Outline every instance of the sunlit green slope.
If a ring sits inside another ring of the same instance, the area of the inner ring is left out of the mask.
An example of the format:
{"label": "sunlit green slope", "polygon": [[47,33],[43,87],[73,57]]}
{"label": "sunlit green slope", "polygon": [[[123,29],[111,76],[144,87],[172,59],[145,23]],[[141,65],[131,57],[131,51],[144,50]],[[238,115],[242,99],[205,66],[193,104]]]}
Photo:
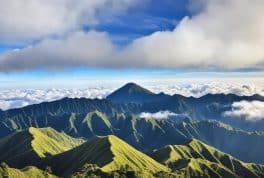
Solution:
{"label": "sunlit green slope", "polygon": [[0,162],[7,162],[9,165],[21,168],[31,164],[34,165],[38,164],[41,159],[49,156],[64,152],[77,146],[84,142],[84,140],[80,139],[73,138],[63,133],[60,133],[51,128],[45,128],[39,129],[31,127],[29,129],[14,133],[0,140]]}
{"label": "sunlit green slope", "polygon": [[179,174],[195,176],[210,176],[217,177],[221,176],[226,177],[264,177],[264,166],[262,165],[253,164],[245,163],[233,157],[199,141],[200,140],[192,139],[192,140],[183,145],[169,145],[157,150],[152,151],[149,155],[159,162],[167,165]]}
{"label": "sunlit green slope", "polygon": [[95,138],[90,141],[83,144],[69,151],[55,156],[48,160],[49,164],[58,175],[68,175],[74,173],[87,164],[93,164],[98,166],[104,172],[110,172],[123,169],[130,170],[137,172],[141,172],[146,175],[150,175],[160,171],[168,172],[170,169],[159,163],[154,160],[148,156],[137,150],[120,139],[112,135],[104,137],[99,137]]}
{"label": "sunlit green slope", "polygon": [[53,175],[47,171],[44,171],[32,166],[26,167],[22,169],[20,169],[10,168],[7,164],[3,163],[0,166],[0,177],[3,178],[57,178],[55,177],[57,176]]}

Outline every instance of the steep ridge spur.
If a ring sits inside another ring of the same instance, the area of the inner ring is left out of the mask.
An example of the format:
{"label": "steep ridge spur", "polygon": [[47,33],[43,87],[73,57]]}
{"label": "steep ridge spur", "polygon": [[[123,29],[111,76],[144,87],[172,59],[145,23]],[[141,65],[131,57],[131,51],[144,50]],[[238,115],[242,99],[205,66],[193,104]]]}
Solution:
{"label": "steep ridge spur", "polygon": [[67,151],[83,143],[85,140],[74,138],[69,136],[64,133],[60,133],[55,130],[51,128],[42,128],[40,129],[31,127],[27,129],[10,135],[1,139],[0,140],[0,162],[5,162],[12,166],[18,168],[22,168],[28,165],[37,165],[43,158]]}
{"label": "steep ridge spur", "polygon": [[100,167],[101,171],[106,172],[117,171],[125,168],[136,172],[140,174],[141,173],[145,175],[151,175],[156,173],[160,171],[168,172],[171,170],[163,165],[157,162],[148,156],[137,150],[122,140],[115,136],[111,135],[103,137],[97,137],[69,151],[59,154],[47,159],[47,164],[52,167],[54,172],[59,175],[67,175],[72,174],[87,164],[91,164],[96,165]]}

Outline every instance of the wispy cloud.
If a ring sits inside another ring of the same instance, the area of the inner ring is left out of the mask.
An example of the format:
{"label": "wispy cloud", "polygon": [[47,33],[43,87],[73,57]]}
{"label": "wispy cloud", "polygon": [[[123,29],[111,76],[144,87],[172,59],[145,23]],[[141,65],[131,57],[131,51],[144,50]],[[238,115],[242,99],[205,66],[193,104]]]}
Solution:
{"label": "wispy cloud", "polygon": [[224,116],[227,117],[243,119],[247,121],[256,122],[264,119],[264,102],[256,101],[249,102],[247,101],[241,101],[239,102],[234,102],[232,105],[232,109],[233,110],[224,112]]}
{"label": "wispy cloud", "polygon": [[140,113],[139,116],[141,118],[145,118],[160,119],[168,119],[170,117],[174,116],[178,116],[178,114],[168,111],[161,111],[154,113],[144,112]]}

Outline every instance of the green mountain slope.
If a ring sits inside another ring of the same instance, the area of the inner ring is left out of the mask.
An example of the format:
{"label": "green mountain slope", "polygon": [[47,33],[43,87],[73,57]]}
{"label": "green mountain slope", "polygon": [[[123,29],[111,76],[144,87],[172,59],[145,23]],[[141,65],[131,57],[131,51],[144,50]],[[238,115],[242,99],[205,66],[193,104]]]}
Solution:
{"label": "green mountain slope", "polygon": [[[98,111],[90,112],[85,115],[79,114],[75,114],[70,125],[74,125],[74,127],[70,126],[67,128],[75,128],[70,130],[66,129],[65,132],[74,136],[82,136],[88,138],[98,135],[102,136],[106,135],[113,134],[124,140],[136,148],[142,151],[147,151],[170,144],[180,144],[191,138],[196,138],[204,142],[247,162],[251,162],[264,163],[264,155],[261,154],[264,146],[264,132],[248,132],[238,129],[233,128],[229,125],[217,121],[209,120],[201,120],[203,121],[196,120],[172,118],[163,120],[158,120],[151,118],[140,118],[136,115],[124,114],[117,114],[112,117],[110,117],[105,114]],[[251,145],[256,145],[253,149]],[[70,116],[71,119],[74,116]],[[252,154],[248,154],[249,151]]]}
{"label": "green mountain slope", "polygon": [[[116,136],[112,135],[96,137],[89,141],[85,142],[80,139],[75,139],[66,135],[49,128],[38,129],[34,128],[29,129],[19,132],[0,140],[0,157],[10,162],[17,169],[11,168],[4,164],[0,166],[0,175],[12,177],[51,177],[54,175],[66,177],[89,177],[93,176],[104,177],[140,177],[138,178],[153,177],[161,178],[168,177],[174,178],[203,177],[221,177],[236,178],[240,177],[247,178],[264,177],[264,165],[245,163],[202,142],[196,139],[193,139],[181,145],[169,145],[153,151],[147,155],[137,150]],[[43,171],[30,165],[33,165],[48,171]],[[154,122],[151,127],[157,127]],[[23,165],[30,166],[22,169]],[[15,147],[10,147],[10,145],[15,145]],[[45,168],[50,167],[50,169]]]}
{"label": "green mountain slope", "polygon": [[32,166],[26,167],[22,169],[20,169],[10,168],[7,164],[3,163],[0,166],[0,177],[5,178],[40,178],[55,178],[58,176],[53,175],[47,171],[43,171],[37,168]]}
{"label": "green mountain slope", "polygon": [[174,174],[184,178],[212,178],[210,177],[217,178],[237,178],[241,177],[237,175],[230,170],[220,164],[219,164],[202,159],[195,159],[191,158],[186,160],[181,160],[180,164],[179,162],[175,163],[176,165],[170,166],[173,167],[177,167],[174,172]]}
{"label": "green mountain slope", "polygon": [[239,159],[246,162],[253,162],[263,164],[264,162],[264,154],[262,154],[264,146],[264,132],[247,132],[240,129],[233,128],[229,125],[217,121],[209,120],[199,121],[187,120],[189,121],[178,123],[177,127],[181,133],[183,133],[186,137],[191,138],[196,138],[210,145]]}
{"label": "green mountain slope", "polygon": [[98,135],[108,135],[113,133],[113,129],[114,129],[108,117],[103,113],[97,110],[96,110],[80,116],[80,115],[72,113],[69,119],[69,125],[65,130],[65,132],[72,134],[70,135],[79,136],[86,136],[90,137]]}
{"label": "green mountain slope", "polygon": [[[170,144],[180,144],[191,138],[196,138],[246,162],[264,163],[264,155],[262,152],[264,145],[264,132],[262,132],[264,125],[264,121],[246,123],[241,119],[223,118],[223,111],[230,110],[233,102],[244,100],[249,101],[255,100],[264,101],[264,97],[259,95],[249,96],[242,96],[218,94],[213,95],[209,94],[200,98],[186,97],[178,95],[169,96],[162,94],[155,94],[135,84],[130,83],[113,93],[120,99],[120,102],[115,102],[110,96],[106,99],[101,100],[97,99],[92,100],[83,98],[75,99],[65,98],[61,100],[33,105],[18,109],[13,109],[5,111],[0,111],[0,137],[31,127],[41,128],[42,127],[51,127],[59,131],[63,131],[67,134],[76,137],[83,137],[90,139],[97,135],[102,136],[113,134],[124,140],[136,148],[144,152]],[[164,120],[156,120],[152,118],[139,118],[140,113],[145,112],[153,113],[166,110],[180,114],[186,114],[195,121],[182,121],[182,118],[177,117]],[[128,104],[130,95],[136,101]],[[247,130],[253,130],[253,132],[245,131],[231,128],[243,128]],[[229,126],[224,124],[219,121],[231,124]],[[218,121],[211,121],[214,119]]]}
{"label": "green mountain slope", "polygon": [[141,172],[146,175],[150,175],[162,171],[166,172],[170,171],[168,168],[157,162],[148,156],[135,149],[134,148],[115,136],[110,135],[105,137],[98,137],[91,140],[71,150],[52,157],[47,159],[48,164],[52,167],[53,171],[59,175],[68,175],[73,173],[77,171],[85,165],[90,164],[97,165],[102,171],[107,173],[109,172],[121,170],[125,168],[127,170],[131,170],[137,172]]}
{"label": "green mountain slope", "polygon": [[196,176],[194,175],[205,176],[207,174],[214,177],[218,177],[218,175],[225,177],[254,177],[264,177],[264,165],[261,165],[245,163],[233,157],[199,141],[200,140],[193,139],[192,140],[183,145],[169,145],[157,150],[152,151],[149,155],[159,162],[169,166],[171,168],[176,171],[177,174],[189,175]]}
{"label": "green mountain slope", "polygon": [[[76,137],[83,137],[90,139],[97,135],[104,136],[111,134],[115,135],[124,140],[136,148],[144,152],[170,144],[180,144],[191,138],[196,138],[223,151],[244,161],[249,162],[264,163],[264,155],[262,151],[264,147],[264,132],[248,132],[241,130],[232,128],[231,126],[224,124],[218,121],[206,120],[183,120],[178,118],[174,118],[162,120],[157,120],[150,118],[139,118],[137,114],[126,113],[123,107],[118,113],[110,106],[105,106],[102,108],[107,108],[111,110],[111,114],[96,109],[87,113],[71,113],[68,115],[64,114],[61,116],[55,113],[47,117],[47,125],[59,131],[63,131],[69,135]],[[19,120],[13,120],[18,126],[28,121],[17,119]],[[43,117],[40,117],[38,122],[39,124],[41,119],[43,122]],[[256,145],[253,147],[250,145]]]}
{"label": "green mountain slope", "polygon": [[[199,120],[204,119],[208,120],[212,119],[224,122],[238,128],[250,131],[263,131],[264,125],[264,121],[254,122],[248,122],[243,119],[237,119],[227,118],[223,116],[223,112],[231,110],[233,103],[244,100],[247,101],[254,101],[252,100],[264,101],[264,97],[259,95],[247,96],[242,96],[218,94],[213,95],[209,94],[199,98],[187,97],[176,95],[171,96],[163,94],[155,94],[135,84],[129,83],[111,94],[105,99],[101,100],[97,99],[87,99],[83,98],[75,99],[66,98],[52,102],[46,102],[25,107],[17,109],[12,109],[5,111],[0,111],[0,136],[5,136],[15,131],[31,127],[51,127],[57,130],[65,130],[69,125],[69,119],[73,114],[85,116],[89,112],[99,111],[110,118],[120,113],[133,114],[137,115],[143,112],[149,112],[153,113],[168,110],[180,114],[188,114],[190,118]],[[116,97],[120,99],[120,102],[114,102]],[[130,97],[135,100],[135,102],[130,103]]]}
{"label": "green mountain slope", "polygon": [[[96,136],[105,136],[111,134],[115,135],[124,140],[136,148],[144,152],[170,144],[180,144],[191,138],[196,138],[223,151],[244,161],[249,162],[264,163],[264,155],[262,151],[264,147],[264,132],[248,132],[231,127],[218,121],[206,120],[182,120],[182,118],[173,118],[162,120],[157,120],[150,118],[139,118],[137,112],[133,113],[137,109],[133,109],[132,105],[126,104],[122,105],[113,105],[108,102],[103,105],[97,107],[88,104],[80,103],[76,100],[76,104],[66,106],[69,100],[64,105],[59,107],[59,110],[49,111],[50,114],[45,116],[33,117],[35,120],[27,120],[26,117],[18,115],[17,118],[7,119],[2,122],[10,128],[14,127],[14,124],[18,126],[17,130],[27,128],[30,124],[37,127],[42,126],[41,122],[48,123],[43,125],[43,127],[49,126],[59,131],[63,131],[69,135],[76,137],[83,137],[90,139]],[[94,107],[96,109],[82,114],[83,111],[78,111],[76,107],[84,108],[83,106],[78,104],[84,104],[85,107]],[[76,113],[65,114],[67,109],[72,110],[76,109]],[[40,109],[36,109],[34,112],[23,110],[23,113],[33,113],[38,111]],[[0,124],[0,132],[4,130],[1,126],[1,121]],[[44,106],[39,105],[38,107],[44,108]],[[15,131],[11,128],[10,132]],[[74,106],[75,109],[69,109]],[[255,145],[252,149],[251,145]],[[97,103],[96,105],[101,105]],[[66,108],[61,108],[67,106]]]}
{"label": "green mountain slope", "polygon": [[38,164],[40,160],[48,156],[49,156],[64,152],[77,146],[83,143],[85,140],[73,138],[69,136],[64,133],[60,133],[51,128],[43,128],[39,129],[31,127],[29,129],[14,133],[4,138],[0,139],[0,162],[7,162],[9,165],[21,168],[25,166],[33,164],[33,165]]}

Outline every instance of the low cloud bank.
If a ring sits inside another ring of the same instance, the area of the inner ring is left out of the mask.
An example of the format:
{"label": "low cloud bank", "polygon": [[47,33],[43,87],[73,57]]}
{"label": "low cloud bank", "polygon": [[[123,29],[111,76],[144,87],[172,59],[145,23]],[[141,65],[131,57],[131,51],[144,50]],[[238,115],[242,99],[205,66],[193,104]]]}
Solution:
{"label": "low cloud bank", "polygon": [[149,86],[148,88],[152,91],[156,93],[163,92],[167,94],[173,95],[174,94],[179,94],[185,96],[201,97],[207,94],[217,94],[221,93],[226,94],[235,94],[241,96],[250,96],[256,94],[258,94],[264,96],[264,87],[263,80],[256,80],[252,79],[241,81],[243,82],[238,82],[238,79],[230,80],[225,80],[213,82],[210,80],[203,80],[199,81],[199,82],[191,80],[187,80],[183,82],[174,82],[172,81],[170,82],[175,84],[154,84]]}
{"label": "low cloud bank", "polygon": [[224,116],[227,117],[243,119],[247,121],[256,122],[256,121],[260,121],[264,119],[264,102],[258,101],[250,101],[252,102],[245,101],[241,101],[239,102],[234,102],[232,105],[232,109],[233,110],[224,112]]}
{"label": "low cloud bank", "polygon": [[14,108],[18,108],[29,105],[33,104],[37,104],[42,102],[53,101],[61,99],[66,97],[71,98],[90,98],[92,99],[97,98],[101,99],[108,95],[112,90],[111,89],[98,87],[99,88],[77,89],[53,89],[43,90],[37,89],[33,90],[21,90],[17,89],[7,90],[0,90],[0,109],[5,110],[11,109]]}

